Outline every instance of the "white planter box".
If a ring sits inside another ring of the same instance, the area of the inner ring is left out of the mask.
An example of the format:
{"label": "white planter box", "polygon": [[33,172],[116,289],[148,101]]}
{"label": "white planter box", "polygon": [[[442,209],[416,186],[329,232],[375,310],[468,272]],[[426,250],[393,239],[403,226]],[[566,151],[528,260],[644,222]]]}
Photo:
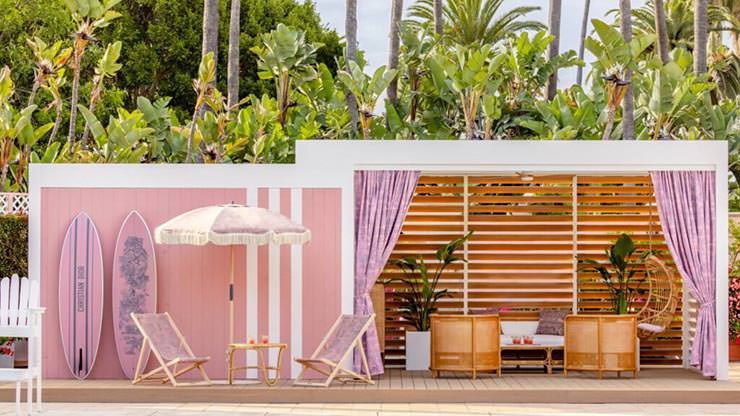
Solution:
{"label": "white planter box", "polygon": [[431,333],[428,331],[421,332],[415,331],[406,331],[405,336],[406,370],[410,371],[429,370],[430,364]]}

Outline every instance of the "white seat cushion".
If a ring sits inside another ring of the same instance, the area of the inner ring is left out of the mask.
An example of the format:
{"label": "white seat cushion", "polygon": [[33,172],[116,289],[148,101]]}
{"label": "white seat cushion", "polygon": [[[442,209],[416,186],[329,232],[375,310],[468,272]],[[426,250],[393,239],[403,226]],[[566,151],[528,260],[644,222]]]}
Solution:
{"label": "white seat cushion", "polygon": [[560,346],[564,345],[564,337],[559,335],[542,335],[538,334],[533,336],[534,342],[537,344],[551,346]]}
{"label": "white seat cushion", "polygon": [[637,325],[637,328],[646,331],[654,333],[660,333],[666,330],[666,329],[662,326],[646,323],[641,323]]}

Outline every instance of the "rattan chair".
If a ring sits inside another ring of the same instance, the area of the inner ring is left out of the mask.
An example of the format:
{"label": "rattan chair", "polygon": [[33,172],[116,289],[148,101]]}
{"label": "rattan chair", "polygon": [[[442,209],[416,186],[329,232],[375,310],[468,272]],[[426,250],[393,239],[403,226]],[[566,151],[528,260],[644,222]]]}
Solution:
{"label": "rattan chair", "polygon": [[638,338],[647,338],[664,332],[669,328],[677,309],[679,293],[674,273],[661,259],[654,255],[650,255],[645,259],[646,281],[648,285],[648,296],[642,308],[637,312],[638,320]]}

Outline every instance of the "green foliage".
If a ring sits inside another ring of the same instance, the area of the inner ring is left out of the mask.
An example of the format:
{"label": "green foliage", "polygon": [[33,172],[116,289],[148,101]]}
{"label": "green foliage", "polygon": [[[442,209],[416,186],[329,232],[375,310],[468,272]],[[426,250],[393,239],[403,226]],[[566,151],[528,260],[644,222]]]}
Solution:
{"label": "green foliage", "polygon": [[7,277],[17,273],[20,276],[27,276],[28,272],[28,218],[24,215],[0,215],[0,277]]}
{"label": "green foliage", "polygon": [[629,313],[630,307],[637,294],[641,293],[639,285],[645,280],[638,276],[640,261],[633,260],[637,249],[629,234],[623,234],[605,251],[608,261],[606,265],[591,259],[586,259],[579,261],[587,266],[581,270],[597,272],[607,287],[611,295],[614,313],[620,315]]}
{"label": "green foliage", "polygon": [[260,79],[274,80],[279,107],[278,121],[283,127],[286,123],[288,109],[291,104],[290,97],[292,87],[301,85],[317,77],[316,70],[311,65],[315,63],[315,53],[322,45],[318,43],[306,43],[305,38],[305,32],[289,28],[281,23],[277,28],[269,33],[262,35],[263,44],[250,50],[258,56],[258,64],[260,71],[258,75]]}
{"label": "green foliage", "polygon": [[100,163],[139,163],[145,161],[145,156],[149,153],[148,144],[145,140],[151,136],[154,130],[148,127],[142,112],[138,110],[131,112],[119,108],[118,117],[110,117],[108,125],[104,126],[89,109],[79,104],[79,110],[88,124],[93,137],[96,143],[92,151],[78,150],[74,152],[74,157],[80,161]]}
{"label": "green foliage", "polygon": [[398,70],[388,69],[384,66],[379,67],[372,76],[368,76],[356,62],[349,61],[350,71],[341,70],[337,75],[338,79],[350,93],[354,95],[357,102],[361,125],[364,139],[370,139],[371,124],[374,116],[373,112],[380,96],[388,87],[391,82],[396,76]]}
{"label": "green foliage", "polygon": [[449,295],[448,289],[438,289],[439,280],[447,267],[454,263],[467,262],[467,259],[456,256],[456,252],[461,248],[473,233],[472,231],[461,237],[450,242],[435,252],[436,267],[433,271],[428,268],[426,263],[422,256],[414,257],[408,257],[391,261],[390,263],[402,270],[405,274],[405,278],[388,280],[385,284],[397,281],[405,285],[407,290],[394,293],[400,303],[399,308],[400,314],[404,321],[419,331],[428,331],[430,327],[430,315],[437,311],[437,301]]}
{"label": "green foliage", "polygon": [[[491,45],[504,39],[511,34],[524,30],[539,31],[547,28],[541,23],[536,21],[525,21],[520,19],[541,8],[537,7],[522,6],[503,11],[504,0],[448,0],[443,6],[443,14],[445,22],[445,37],[458,45]],[[417,0],[410,10],[410,16],[430,23],[434,21],[433,7],[433,0]]]}
{"label": "green foliage", "polygon": [[[112,106],[103,99],[95,113],[102,118],[116,113],[116,105],[133,107],[139,95],[154,100],[159,97],[171,97],[170,104],[179,117],[189,114],[192,107],[191,80],[198,67],[201,56],[201,25],[203,6],[202,0],[193,1],[171,0],[125,0],[114,9],[122,14],[103,31],[95,32],[99,42],[89,45],[83,68],[83,82],[92,76],[95,64],[104,53],[104,45],[119,41],[123,43],[120,60],[122,68],[115,78],[115,85],[121,93],[115,99],[121,103]],[[313,3],[299,0],[252,0],[241,2],[241,23],[240,96],[245,97],[253,94],[260,96],[264,93],[274,94],[272,84],[257,77],[257,57],[245,52],[261,43],[261,34],[276,28],[279,22],[304,31],[308,42],[318,42],[325,45],[317,54],[317,61],[325,64],[333,74],[336,70],[335,56],[341,55],[340,37],[332,30],[327,30],[320,20]],[[75,26],[64,0],[0,0],[0,8],[3,12],[3,26],[0,32],[0,41],[4,46],[0,51],[0,63],[11,66],[23,100],[29,94],[34,77],[33,53],[25,45],[26,39],[36,37],[50,44],[62,40],[67,47]],[[219,86],[225,91],[225,73],[228,44],[228,0],[221,0],[219,54],[219,67],[224,69],[223,76],[219,76]],[[69,96],[69,84],[62,87],[63,96]]]}
{"label": "green foliage", "polygon": [[[38,127],[34,127],[33,114],[37,108],[34,104],[18,110],[12,105],[11,100],[15,92],[15,87],[11,77],[11,71],[7,66],[0,70],[0,193],[8,190],[19,191],[25,190],[27,185],[26,173],[29,160],[31,147],[51,130],[52,125],[48,124]],[[14,180],[9,183],[9,176],[12,172]],[[11,164],[15,164],[15,169],[11,172]]]}

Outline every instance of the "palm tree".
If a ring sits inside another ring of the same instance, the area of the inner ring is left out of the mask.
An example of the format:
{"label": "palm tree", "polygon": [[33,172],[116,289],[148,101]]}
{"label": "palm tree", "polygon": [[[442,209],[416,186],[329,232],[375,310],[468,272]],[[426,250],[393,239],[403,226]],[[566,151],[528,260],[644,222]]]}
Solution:
{"label": "palm tree", "polygon": [[[476,44],[493,44],[505,38],[511,33],[526,30],[543,30],[547,27],[538,21],[522,21],[521,18],[534,11],[540,10],[540,7],[516,7],[508,11],[500,13],[504,0],[449,0],[443,8],[444,21],[448,26],[445,35],[449,37],[453,42],[464,45]],[[410,8],[409,16],[430,22],[435,20],[434,7],[434,0],[419,0]]]}
{"label": "palm tree", "polygon": [[[740,0],[720,0],[723,6],[727,8],[731,16],[734,16],[740,19]],[[730,36],[731,46],[736,56],[740,58],[740,31],[731,31]]]}
{"label": "palm tree", "polygon": [[[550,34],[554,37],[548,48],[548,60],[550,61],[558,57],[559,51],[561,17],[562,5],[561,0],[550,0],[549,7],[549,14],[548,23]],[[556,68],[548,80],[547,95],[548,100],[553,100],[557,92],[558,75],[558,71]]]}
{"label": "palm tree", "polygon": [[[349,61],[357,61],[356,51],[357,45],[357,0],[346,0],[345,38],[347,43],[346,50],[345,64],[348,72],[351,72],[351,67]],[[357,123],[358,119],[356,99],[352,93],[348,92],[346,97],[349,111],[351,118],[351,125],[353,133],[357,133]]]}
{"label": "palm tree", "polygon": [[[633,87],[631,83],[632,73],[631,69],[626,71],[625,81],[629,83],[627,87],[622,105],[622,118],[623,140],[635,140],[634,123],[634,110]],[[632,19],[631,0],[620,0],[619,6],[621,19],[620,23],[623,39],[628,43],[632,41]]]}
{"label": "palm tree", "polygon": [[[668,44],[668,51],[681,47],[691,52],[694,48],[694,0],[661,0],[664,6]],[[740,0],[720,0],[715,3],[709,4],[707,10],[708,31],[713,32],[719,32],[740,33]],[[633,10],[633,31],[636,35],[651,34],[657,35],[656,27],[655,0],[649,0],[645,6]],[[613,10],[608,13],[618,13],[618,10]],[[618,20],[622,19],[617,15]]]}
{"label": "palm tree", "polygon": [[214,62],[218,63],[218,45],[219,11],[219,0],[204,0],[202,39],[202,56],[204,57],[210,53],[212,53]]}
{"label": "palm tree", "polygon": [[239,66],[240,30],[240,0],[231,0],[231,4],[229,30],[229,46],[227,70],[227,105],[230,110],[236,106],[239,100]]}
{"label": "palm tree", "polygon": [[[389,47],[389,61],[388,68],[392,70],[398,69],[399,59],[400,40],[399,33],[403,10],[403,0],[392,0],[391,12],[390,29],[389,38],[390,36]],[[397,93],[398,87],[398,77],[394,77],[394,78],[389,85],[387,92],[387,96],[390,103],[394,106],[396,106],[398,101]]]}
{"label": "palm tree", "polygon": [[655,31],[657,35],[656,44],[657,44],[658,54],[660,56],[661,60],[664,65],[668,63],[670,59],[669,56],[670,49],[668,39],[667,25],[663,0],[654,0],[655,26]]}
{"label": "palm tree", "polygon": [[694,70],[695,74],[701,74],[707,72],[707,51],[708,29],[708,23],[707,12],[708,4],[707,0],[694,0]]}
{"label": "palm tree", "polygon": [[444,29],[443,5],[443,0],[434,0],[434,21],[435,33],[442,36]]}
{"label": "palm tree", "polygon": [[[580,44],[578,54],[579,60],[583,61],[585,53],[585,41],[588,31],[588,26],[590,11],[590,6],[591,0],[585,0],[583,17],[582,22],[580,40]],[[583,78],[583,66],[577,66],[577,85],[581,86]]]}

